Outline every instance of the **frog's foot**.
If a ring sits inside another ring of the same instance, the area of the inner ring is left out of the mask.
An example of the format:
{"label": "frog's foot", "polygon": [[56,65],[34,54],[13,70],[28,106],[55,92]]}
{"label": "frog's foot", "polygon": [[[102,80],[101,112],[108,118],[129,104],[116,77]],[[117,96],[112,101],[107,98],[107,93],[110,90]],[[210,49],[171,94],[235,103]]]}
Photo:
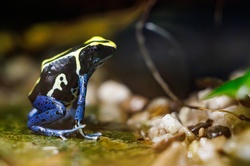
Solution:
{"label": "frog's foot", "polygon": [[63,140],[67,140],[65,136],[64,138],[64,135],[69,135],[78,130],[82,130],[82,128],[83,128],[87,125],[80,125],[82,126],[77,126],[79,127],[75,128],[68,130],[61,130],[62,132],[62,134],[57,136],[61,137]]}
{"label": "frog's foot", "polygon": [[64,130],[60,130],[45,128],[41,126],[30,126],[29,128],[36,133],[42,134],[43,135],[52,136],[56,136],[62,138],[63,140],[67,140],[65,136],[63,135],[68,135],[73,133],[74,132],[78,130],[80,130],[86,126],[87,125],[81,125],[77,127],[76,128]]}
{"label": "frog's foot", "polygon": [[[78,129],[79,132],[84,138],[92,140],[98,140],[100,136],[101,136],[103,135],[99,132],[90,134],[85,134],[83,130],[82,129],[81,127],[80,129]],[[76,125],[74,129],[77,128],[77,125]]]}

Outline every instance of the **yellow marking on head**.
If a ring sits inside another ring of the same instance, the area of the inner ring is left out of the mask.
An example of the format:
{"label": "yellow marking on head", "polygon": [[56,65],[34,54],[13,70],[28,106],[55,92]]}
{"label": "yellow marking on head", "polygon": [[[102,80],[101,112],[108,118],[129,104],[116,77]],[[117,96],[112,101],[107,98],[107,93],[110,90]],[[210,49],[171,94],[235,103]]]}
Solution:
{"label": "yellow marking on head", "polygon": [[95,36],[91,38],[85,42],[83,43],[85,44],[92,43],[90,42],[97,41],[105,41],[107,40],[99,36]]}
{"label": "yellow marking on head", "polygon": [[58,54],[58,55],[53,56],[52,58],[46,59],[42,62],[41,69],[41,71],[51,62],[57,59],[63,58],[66,53],[69,52],[67,55],[68,56],[75,56],[76,60],[77,72],[78,75],[79,73],[80,68],[80,64],[79,60],[78,55],[82,49],[86,48],[88,46],[94,46],[100,44],[105,46],[112,47],[116,49],[116,44],[113,42],[109,40],[103,38],[99,36],[95,36],[85,42],[85,46],[81,47],[78,49],[72,52],[70,52],[71,48],[63,52]]}
{"label": "yellow marking on head", "polygon": [[99,44],[103,44],[101,45],[112,47],[116,49],[116,47],[117,47],[115,43],[109,40],[103,38],[99,36],[95,36],[85,42],[84,44],[91,46],[97,45]]}
{"label": "yellow marking on head", "polygon": [[92,41],[89,45],[88,43],[88,46],[94,46],[100,44],[105,46],[112,47],[116,49],[116,44],[114,42],[107,40],[104,40],[109,42],[103,42],[103,43],[99,41],[93,42]]}

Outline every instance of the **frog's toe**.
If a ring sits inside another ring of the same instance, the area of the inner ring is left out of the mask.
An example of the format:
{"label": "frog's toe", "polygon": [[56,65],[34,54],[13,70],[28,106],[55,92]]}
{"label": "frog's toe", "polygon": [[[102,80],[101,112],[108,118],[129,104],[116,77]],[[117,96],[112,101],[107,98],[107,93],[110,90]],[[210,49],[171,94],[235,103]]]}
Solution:
{"label": "frog's toe", "polygon": [[103,135],[99,132],[91,134],[85,134],[83,130],[81,129],[83,128],[87,125],[83,124],[85,125],[78,124],[76,126],[75,124],[74,130],[77,130],[77,128],[79,132],[84,138],[92,140],[96,140],[101,136]]}
{"label": "frog's toe", "polygon": [[89,134],[87,135],[96,136],[100,136],[98,137],[102,136],[102,133],[100,132],[95,132],[97,133]]}
{"label": "frog's toe", "polygon": [[66,141],[68,139],[62,135],[59,135],[60,138],[64,141]]}
{"label": "frog's toe", "polygon": [[98,140],[100,136],[101,136],[103,135],[99,132],[91,134],[84,134],[84,136],[83,134],[84,138],[91,140]]}
{"label": "frog's toe", "polygon": [[78,125],[74,125],[76,126],[72,129],[76,130],[79,130],[86,127],[86,124],[82,125],[82,124]]}
{"label": "frog's toe", "polygon": [[81,133],[84,138],[92,140],[98,140],[101,135],[102,137],[102,133],[98,132],[97,133],[89,134],[87,134]]}
{"label": "frog's toe", "polygon": [[91,134],[89,134],[85,135],[85,138],[88,139],[95,140],[99,139],[100,135],[101,136],[103,135],[99,132]]}

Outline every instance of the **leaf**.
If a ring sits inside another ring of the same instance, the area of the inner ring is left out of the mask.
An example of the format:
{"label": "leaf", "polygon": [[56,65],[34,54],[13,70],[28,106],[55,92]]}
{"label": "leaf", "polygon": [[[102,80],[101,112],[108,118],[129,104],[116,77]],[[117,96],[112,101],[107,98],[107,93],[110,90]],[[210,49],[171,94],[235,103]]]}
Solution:
{"label": "leaf", "polygon": [[245,97],[250,91],[250,69],[248,69],[243,76],[236,78],[236,79],[225,82],[225,83],[211,91],[209,94],[204,97],[203,96],[203,100],[209,99],[215,97],[223,95],[226,95],[233,98],[237,98],[241,99],[245,98]]}

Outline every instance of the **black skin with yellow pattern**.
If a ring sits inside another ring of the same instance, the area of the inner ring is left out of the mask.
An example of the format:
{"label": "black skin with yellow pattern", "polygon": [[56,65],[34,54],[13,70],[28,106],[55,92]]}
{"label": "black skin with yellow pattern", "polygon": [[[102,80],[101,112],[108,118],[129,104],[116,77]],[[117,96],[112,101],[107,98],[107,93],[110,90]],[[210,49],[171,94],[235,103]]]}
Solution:
{"label": "black skin with yellow pattern", "polygon": [[[82,45],[70,49],[47,60],[43,61],[42,66],[41,74],[33,89],[30,93],[28,97],[34,107],[29,114],[28,123],[27,122],[28,128],[37,133],[49,136],[58,136],[65,140],[66,140],[65,136],[78,130],[86,139],[98,139],[101,133],[96,133],[87,135],[81,130],[86,126],[81,124],[84,118],[85,106],[85,101],[88,81],[91,76],[97,67],[104,63],[115,52],[116,46],[112,41],[99,37],[93,37]],[[61,130],[57,130],[44,127],[44,125],[51,123],[60,119],[66,115],[66,107],[72,104],[76,99],[77,106],[75,116],[75,126],[73,129]]]}

